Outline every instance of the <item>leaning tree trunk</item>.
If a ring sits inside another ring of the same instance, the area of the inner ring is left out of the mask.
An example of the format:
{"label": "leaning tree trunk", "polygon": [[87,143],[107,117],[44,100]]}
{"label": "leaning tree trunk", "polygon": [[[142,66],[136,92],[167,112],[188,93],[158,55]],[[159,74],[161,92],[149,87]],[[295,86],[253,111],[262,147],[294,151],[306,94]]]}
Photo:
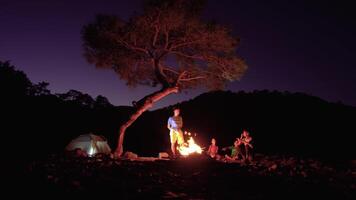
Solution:
{"label": "leaning tree trunk", "polygon": [[135,112],[128,118],[130,119],[123,124],[122,124],[120,128],[118,142],[116,150],[116,155],[121,156],[123,152],[123,144],[125,132],[128,127],[134,122],[135,122],[138,117],[142,115],[142,113],[152,107],[154,103],[167,96],[170,94],[179,92],[178,91],[178,87],[167,87],[169,88],[164,88],[143,98],[143,99],[139,101],[144,103],[138,105]]}

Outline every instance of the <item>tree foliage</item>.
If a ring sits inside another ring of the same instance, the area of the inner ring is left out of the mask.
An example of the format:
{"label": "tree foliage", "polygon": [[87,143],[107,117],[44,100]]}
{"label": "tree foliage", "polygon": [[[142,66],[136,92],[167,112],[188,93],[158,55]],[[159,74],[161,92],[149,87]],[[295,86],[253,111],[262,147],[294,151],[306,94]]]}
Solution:
{"label": "tree foliage", "polygon": [[4,97],[13,96],[20,97],[18,96],[23,96],[27,94],[30,87],[31,89],[32,85],[32,84],[25,73],[21,71],[14,69],[16,68],[12,65],[11,65],[9,61],[0,61],[0,91],[3,95]]}
{"label": "tree foliage", "polygon": [[33,84],[29,91],[30,95],[35,96],[46,96],[50,95],[50,90],[48,89],[49,83],[47,82],[42,81],[36,84]]}
{"label": "tree foliage", "polygon": [[177,86],[181,89],[193,88],[201,85],[211,89],[221,89],[230,81],[238,80],[243,74],[247,68],[243,60],[237,55],[236,51],[239,41],[237,37],[232,36],[231,30],[219,24],[204,22],[201,17],[203,1],[197,0],[153,0],[145,1],[142,14],[134,16],[127,20],[111,15],[98,15],[93,23],[87,25],[83,28],[82,35],[84,42],[85,55],[88,61],[100,68],[114,69],[121,79],[126,80],[128,86],[145,85],[155,86],[159,84],[164,88]]}

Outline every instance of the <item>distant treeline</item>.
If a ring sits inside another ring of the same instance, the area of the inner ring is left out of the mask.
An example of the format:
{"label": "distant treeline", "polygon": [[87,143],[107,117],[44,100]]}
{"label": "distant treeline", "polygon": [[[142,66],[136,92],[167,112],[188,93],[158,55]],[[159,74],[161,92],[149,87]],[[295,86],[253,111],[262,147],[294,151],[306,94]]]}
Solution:
{"label": "distant treeline", "polygon": [[[245,129],[251,133],[256,152],[265,153],[291,154],[303,156],[322,157],[332,159],[355,158],[355,143],[352,139],[356,132],[355,122],[356,116],[356,108],[338,103],[329,103],[319,98],[299,93],[280,92],[263,90],[247,93],[242,91],[237,93],[226,91],[220,91],[205,93],[191,100],[157,110],[147,112],[128,129],[125,140],[125,149],[143,155],[155,156],[161,151],[169,151],[169,137],[166,125],[172,106],[180,106],[184,122],[184,129],[196,134],[196,141],[203,146],[208,147],[211,138],[215,137],[220,147],[231,145],[236,137]],[[119,127],[133,110],[134,107],[114,106],[104,97],[99,95],[95,98],[76,90],[71,90],[63,94],[52,94],[46,82],[32,83],[23,72],[17,70],[8,62],[0,62],[0,82],[2,123],[0,128],[5,146],[5,154],[18,155],[22,158],[31,158],[57,152],[62,152],[66,144],[76,136],[90,132],[105,136],[113,149],[116,145]]]}

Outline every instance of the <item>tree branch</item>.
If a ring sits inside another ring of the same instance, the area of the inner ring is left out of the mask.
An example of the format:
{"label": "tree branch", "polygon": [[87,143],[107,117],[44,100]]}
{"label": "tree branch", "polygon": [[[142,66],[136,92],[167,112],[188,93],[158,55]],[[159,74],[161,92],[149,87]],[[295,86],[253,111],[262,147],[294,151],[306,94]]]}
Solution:
{"label": "tree branch", "polygon": [[194,59],[205,60],[203,56],[199,55],[190,55],[177,51],[170,51],[170,53],[178,55],[184,57]]}
{"label": "tree branch", "polygon": [[152,44],[153,47],[157,46],[156,45],[157,40],[160,30],[160,25],[159,21],[161,20],[159,20],[161,13],[160,9],[159,11],[158,9],[158,14],[156,19],[154,23],[155,33]]}
{"label": "tree branch", "polygon": [[178,83],[185,74],[187,71],[183,71],[178,77],[176,83]]}
{"label": "tree branch", "polygon": [[198,79],[204,79],[207,77],[203,76],[197,76],[197,77],[182,79],[178,80],[181,81],[190,81]]}
{"label": "tree branch", "polygon": [[153,39],[152,46],[155,47],[156,45],[157,40],[160,30],[160,25],[159,27],[158,22],[155,26],[155,34]]}
{"label": "tree branch", "polygon": [[156,77],[158,81],[162,84],[163,88],[169,87],[170,85],[169,80],[168,82],[167,77],[163,71],[163,69],[159,62],[159,60],[155,59],[153,59],[153,64]]}
{"label": "tree branch", "polygon": [[165,33],[165,44],[164,49],[167,50],[168,50],[169,42],[169,31],[168,31],[166,26]]}
{"label": "tree branch", "polygon": [[139,47],[132,45],[125,41],[121,39],[118,39],[116,40],[127,48],[132,50],[144,53],[148,55],[149,55],[149,51],[147,49]]}
{"label": "tree branch", "polygon": [[183,42],[179,44],[175,45],[171,45],[173,46],[168,50],[173,50],[179,47],[181,47],[189,45],[196,43],[198,43],[202,40],[198,39],[200,40],[196,40],[188,42]]}
{"label": "tree branch", "polygon": [[170,67],[162,67],[163,70],[169,71],[175,74],[179,75],[180,73],[178,71],[174,70]]}

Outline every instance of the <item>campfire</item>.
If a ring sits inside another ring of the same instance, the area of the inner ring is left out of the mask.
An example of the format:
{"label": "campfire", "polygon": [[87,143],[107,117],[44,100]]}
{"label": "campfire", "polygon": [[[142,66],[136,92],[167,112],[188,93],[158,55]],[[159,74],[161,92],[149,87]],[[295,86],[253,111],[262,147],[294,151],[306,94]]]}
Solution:
{"label": "campfire", "polygon": [[202,148],[198,145],[197,145],[192,137],[190,137],[188,141],[188,143],[184,143],[184,144],[178,147],[177,148],[181,155],[184,156],[189,156],[191,154],[196,153],[201,154],[202,152]]}

